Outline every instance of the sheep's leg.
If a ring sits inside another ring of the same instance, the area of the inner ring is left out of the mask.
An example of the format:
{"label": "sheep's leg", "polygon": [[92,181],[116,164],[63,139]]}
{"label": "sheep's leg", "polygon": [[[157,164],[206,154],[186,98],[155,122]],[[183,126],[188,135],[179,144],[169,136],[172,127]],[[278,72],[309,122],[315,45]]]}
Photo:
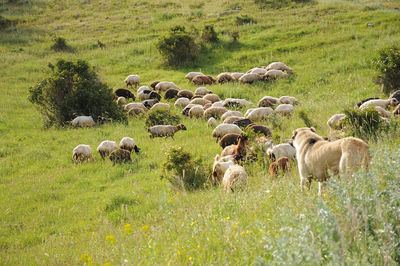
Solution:
{"label": "sheep's leg", "polygon": [[323,183],[322,182],[318,182],[318,194],[320,198],[322,195],[322,191]]}

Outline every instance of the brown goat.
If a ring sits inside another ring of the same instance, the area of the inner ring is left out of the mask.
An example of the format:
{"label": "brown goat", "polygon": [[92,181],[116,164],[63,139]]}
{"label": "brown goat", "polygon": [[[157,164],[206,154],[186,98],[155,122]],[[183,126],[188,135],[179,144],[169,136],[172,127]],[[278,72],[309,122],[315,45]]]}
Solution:
{"label": "brown goat", "polygon": [[284,173],[288,171],[289,167],[289,158],[287,157],[281,157],[276,161],[271,163],[269,168],[269,172],[272,179],[278,178],[277,177],[278,175],[280,170]]}

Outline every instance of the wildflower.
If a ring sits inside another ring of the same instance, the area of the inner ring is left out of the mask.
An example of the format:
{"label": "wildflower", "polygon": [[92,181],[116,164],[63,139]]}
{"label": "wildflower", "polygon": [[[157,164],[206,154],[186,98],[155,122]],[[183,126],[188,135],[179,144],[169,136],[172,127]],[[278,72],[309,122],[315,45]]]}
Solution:
{"label": "wildflower", "polygon": [[110,243],[114,243],[117,242],[117,241],[113,235],[110,235],[106,236],[106,241]]}
{"label": "wildflower", "polygon": [[80,261],[82,261],[82,262],[87,264],[91,264],[92,260],[92,259],[88,254],[84,254],[80,257]]}
{"label": "wildflower", "polygon": [[246,233],[243,231],[239,234],[244,235]]}
{"label": "wildflower", "polygon": [[171,203],[172,201],[170,198],[167,202],[167,203]]}
{"label": "wildflower", "polygon": [[346,260],[349,261],[352,259],[349,257],[348,256]]}
{"label": "wildflower", "polygon": [[227,218],[226,216],[226,220],[230,220],[230,219],[229,215]]}
{"label": "wildflower", "polygon": [[181,254],[180,250],[177,250],[177,255],[180,255]]}
{"label": "wildflower", "polygon": [[192,227],[193,226],[195,222],[192,222],[190,226]]}
{"label": "wildflower", "polygon": [[179,196],[181,194],[178,192],[176,192],[176,196]]}
{"label": "wildflower", "polygon": [[237,224],[235,223],[233,226],[233,228],[237,228]]}
{"label": "wildflower", "polygon": [[113,265],[109,262],[106,262],[106,264],[105,262],[103,266],[111,266]]}
{"label": "wildflower", "polygon": [[235,240],[238,236],[238,235],[236,232],[235,236]]}
{"label": "wildflower", "polygon": [[148,225],[144,225],[143,227],[142,225],[142,228],[145,232],[146,231],[150,228],[149,227]]}
{"label": "wildflower", "polygon": [[126,231],[127,234],[130,234],[134,231],[133,230],[130,224],[125,224],[124,227]]}
{"label": "wildflower", "polygon": [[200,248],[200,245],[198,245],[197,248]]}
{"label": "wildflower", "polygon": [[249,230],[246,230],[246,234],[249,234]]}
{"label": "wildflower", "polygon": [[259,229],[260,232],[263,232],[263,229]]}
{"label": "wildflower", "polygon": [[189,257],[188,260],[191,261],[192,259],[192,257]]}
{"label": "wildflower", "polygon": [[270,234],[270,230],[267,230],[267,234]]}
{"label": "wildflower", "polygon": [[327,195],[325,194],[323,194],[323,196],[325,199]]}
{"label": "wildflower", "polygon": [[275,238],[278,238],[278,234],[275,234]]}

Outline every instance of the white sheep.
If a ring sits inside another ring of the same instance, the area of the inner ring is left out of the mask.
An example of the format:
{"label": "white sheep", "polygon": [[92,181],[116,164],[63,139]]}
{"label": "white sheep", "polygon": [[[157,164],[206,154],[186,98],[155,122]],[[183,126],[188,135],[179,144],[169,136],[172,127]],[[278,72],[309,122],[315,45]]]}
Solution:
{"label": "white sheep", "polygon": [[204,117],[206,118],[213,117],[217,119],[221,117],[224,113],[228,111],[225,107],[209,107],[204,113]]}
{"label": "white sheep", "polygon": [[273,62],[269,64],[266,69],[269,70],[280,70],[285,71],[289,74],[291,74],[293,73],[292,69],[285,64],[281,62]]}
{"label": "white sheep", "polygon": [[105,156],[109,156],[111,152],[117,149],[118,149],[118,147],[115,141],[106,140],[102,142],[101,142],[99,146],[97,147],[97,151],[98,151],[103,161]]}
{"label": "white sheep", "polygon": [[375,109],[379,112],[381,116],[385,118],[389,118],[392,117],[392,113],[379,106],[375,106]]}
{"label": "white sheep", "polygon": [[179,90],[178,86],[175,83],[171,82],[161,81],[163,82],[159,82],[155,87],[156,90],[159,91],[167,91],[169,89],[177,89]]}
{"label": "white sheep", "polygon": [[220,97],[218,95],[214,94],[206,94],[208,95],[204,95],[203,98],[204,99],[211,101],[213,103],[221,101]]}
{"label": "white sheep", "polygon": [[178,124],[177,126],[167,125],[158,125],[150,127],[147,131],[151,134],[150,137],[150,138],[159,137],[170,137],[173,139],[175,133],[180,130],[186,130],[186,127],[182,124]]}
{"label": "white sheep", "polygon": [[88,145],[82,144],[80,144],[74,148],[72,157],[74,162],[76,163],[86,161],[95,161],[94,156],[93,158],[91,147]]}
{"label": "white sheep", "polygon": [[212,107],[224,107],[224,101],[217,101],[219,102],[214,102],[212,105]]}
{"label": "white sheep", "polygon": [[128,111],[133,108],[140,108],[144,110],[146,113],[148,110],[144,105],[143,103],[128,103],[130,104],[126,104],[124,107],[124,109]]}
{"label": "white sheep", "polygon": [[283,78],[287,78],[289,75],[286,73],[280,70],[276,70],[272,69],[273,70],[269,70],[261,77],[265,80],[273,80]]}
{"label": "white sheep", "polygon": [[222,120],[224,120],[229,117],[234,116],[241,117],[244,115],[241,112],[237,111],[228,111],[224,113],[221,117]]}
{"label": "white sheep", "polygon": [[207,126],[210,127],[215,128],[217,125],[218,124],[216,119],[214,117],[210,117],[208,121],[207,122]]}
{"label": "white sheep", "polygon": [[125,137],[123,138],[122,138],[119,144],[119,147],[122,149],[128,150],[130,153],[133,150],[135,150],[135,153],[139,153],[140,150],[135,143],[134,139],[129,137]]}
{"label": "white sheep", "polygon": [[296,151],[293,145],[292,145],[288,143],[281,143],[283,144],[279,144],[272,147],[267,150],[267,154],[270,158],[273,162],[274,161],[282,157],[287,157],[290,159],[295,159],[296,157]]}
{"label": "white sheep", "polygon": [[146,90],[152,90],[147,86],[140,86],[137,91],[137,95],[138,94],[143,91]]}
{"label": "white sheep", "polygon": [[242,166],[238,165],[231,165],[226,171],[223,177],[222,182],[224,189],[227,193],[233,192],[239,189],[243,189],[247,184],[247,174],[245,170]]}
{"label": "white sheep", "polygon": [[252,105],[253,103],[246,100],[247,99],[230,98],[226,98],[224,101],[224,106],[228,106],[232,104],[232,103],[237,104],[243,107],[246,107]]}
{"label": "white sheep", "polygon": [[170,105],[166,103],[157,103],[153,105],[150,110],[168,110],[170,109]]}
{"label": "white sheep", "polygon": [[298,101],[295,97],[289,96],[281,96],[279,99],[279,103],[284,104],[289,104],[294,105],[298,103]]}
{"label": "white sheep", "polygon": [[126,98],[121,96],[122,97],[118,97],[117,100],[117,104],[122,105],[126,104],[127,102]]}
{"label": "white sheep", "polygon": [[271,114],[273,113],[273,109],[269,107],[260,107],[256,108],[253,108],[248,114],[246,111],[245,118],[249,119],[253,121],[257,121],[265,119]]}
{"label": "white sheep", "polygon": [[254,68],[248,71],[250,72],[247,73],[252,73],[257,74],[261,76],[265,74],[267,71],[265,68],[261,68],[257,67],[258,68]]}
{"label": "white sheep", "polygon": [[135,88],[140,82],[140,77],[137,75],[129,75],[125,80],[126,85],[128,86],[131,85],[129,86],[135,85]]}
{"label": "white sheep", "polygon": [[193,99],[189,102],[192,104],[199,104],[203,106],[209,103],[211,104],[211,101],[201,98],[197,98]]}
{"label": "white sheep", "polygon": [[240,120],[245,119],[244,117],[240,116],[241,117],[237,116],[230,116],[226,118],[223,121],[224,124],[232,124],[237,121]]}
{"label": "white sheep", "polygon": [[202,117],[204,113],[203,107],[201,106],[196,105],[191,108],[190,109],[188,113],[190,117]]}
{"label": "white sheep", "polygon": [[71,125],[74,127],[91,127],[95,125],[95,121],[93,120],[92,116],[79,116],[77,117],[71,121]]}
{"label": "white sheep", "polygon": [[234,124],[220,124],[213,130],[212,135],[212,136],[217,138],[216,142],[217,141],[218,143],[219,138],[221,138],[225,135],[231,133],[233,133],[240,134],[244,132],[236,125]]}
{"label": "white sheep", "polygon": [[212,92],[211,91],[204,87],[200,87],[195,90],[195,95],[198,95],[203,96],[208,94]]}
{"label": "white sheep", "polygon": [[219,155],[216,155],[215,159],[214,159],[212,175],[212,183],[214,183],[214,184],[221,181],[226,171],[230,166],[235,164],[237,163],[233,155],[226,156],[221,158]]}
{"label": "white sheep", "polygon": [[258,107],[272,107],[276,105],[277,103],[278,105],[279,100],[278,98],[270,96],[264,96],[258,103]]}
{"label": "white sheep", "polygon": [[395,106],[399,104],[399,101],[395,98],[391,98],[387,100],[378,99],[370,100],[362,104],[359,108],[362,109],[373,106],[379,106],[385,109],[386,109],[390,106]]}
{"label": "white sheep", "polygon": [[175,101],[174,105],[176,108],[178,107],[185,108],[188,104],[189,106],[190,100],[187,98],[181,97],[183,98],[179,98]]}
{"label": "white sheep", "polygon": [[261,76],[257,74],[253,73],[247,73],[249,74],[245,74],[241,76],[238,80],[242,83],[254,83],[252,82],[257,81],[261,79]]}
{"label": "white sheep", "polygon": [[294,111],[294,109],[293,105],[289,104],[281,104],[276,107],[275,112],[279,114],[279,115],[286,116],[292,115]]}
{"label": "white sheep", "polygon": [[192,81],[193,78],[198,75],[204,75],[203,73],[199,72],[189,72],[185,77],[185,79],[189,79],[188,80]]}
{"label": "white sheep", "polygon": [[231,76],[237,81],[238,81],[240,77],[244,75],[244,73],[237,72],[233,72],[232,74],[231,72]]}
{"label": "white sheep", "polygon": [[345,119],[346,117],[346,115],[344,114],[335,114],[328,119],[327,124],[330,127],[331,131],[337,130],[336,129],[341,127],[341,121]]}

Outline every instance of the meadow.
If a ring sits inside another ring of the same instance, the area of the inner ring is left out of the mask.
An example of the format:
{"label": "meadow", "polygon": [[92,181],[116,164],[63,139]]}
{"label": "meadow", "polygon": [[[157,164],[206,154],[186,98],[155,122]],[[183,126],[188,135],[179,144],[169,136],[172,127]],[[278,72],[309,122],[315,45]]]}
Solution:
{"label": "meadow", "polygon": [[[255,103],[265,95],[275,96],[290,95],[300,100],[293,117],[263,123],[269,127],[278,122],[281,128],[273,131],[275,142],[282,142],[291,137],[292,130],[305,125],[297,114],[303,110],[315,124],[319,135],[328,135],[327,119],[367,97],[386,97],[374,80],[376,72],[372,65],[380,49],[400,43],[400,2],[393,0],[324,0],[275,6],[266,5],[277,1],[229,1],[219,0],[159,1],[155,0],[123,1],[86,0],[57,1],[1,0],[0,15],[12,21],[12,25],[0,29],[0,204],[0,265],[53,265],[212,264],[216,265],[239,264],[340,264],[357,265],[361,264],[398,265],[400,261],[400,174],[399,134],[384,135],[376,141],[369,141],[373,164],[369,173],[356,173],[352,179],[338,180],[334,178],[327,184],[326,194],[318,198],[316,183],[308,191],[300,192],[298,171],[296,167],[278,181],[269,179],[267,159],[245,166],[249,176],[249,185],[244,191],[230,195],[225,194],[221,187],[209,187],[193,192],[178,190],[162,178],[161,166],[169,147],[180,146],[208,162],[210,172],[215,155],[221,152],[204,120],[181,117],[188,130],[176,133],[175,139],[150,139],[143,119],[130,118],[128,124],[109,123],[89,129],[44,128],[40,114],[27,98],[28,89],[42,80],[51,72],[47,66],[60,58],[71,60],[84,59],[94,66],[102,81],[114,89],[124,87],[124,78],[130,74],[139,74],[143,85],[148,85],[155,80],[173,81],[182,88],[194,91],[196,87],[183,78],[188,71],[198,71],[215,76],[222,71],[244,72],[253,67],[276,61],[285,62],[296,73],[288,79],[270,83],[212,85],[207,87],[222,98],[231,97],[245,98]],[[220,40],[217,44],[205,44],[205,50],[195,62],[181,66],[167,66],[156,48],[156,42],[169,28],[180,24],[199,36],[205,25],[214,25]],[[110,161],[103,161],[95,154],[96,162],[76,165],[71,160],[72,148],[81,143],[90,144],[93,150],[104,139],[119,141],[124,136],[133,137],[141,150],[140,155],[133,155],[133,164],[112,166]],[[56,35],[65,38],[74,52],[56,52],[50,49]],[[237,20],[244,16],[252,17],[253,22],[241,25]],[[239,32],[238,43],[232,44],[230,33]],[[104,48],[97,47],[97,40],[104,44]]]}

